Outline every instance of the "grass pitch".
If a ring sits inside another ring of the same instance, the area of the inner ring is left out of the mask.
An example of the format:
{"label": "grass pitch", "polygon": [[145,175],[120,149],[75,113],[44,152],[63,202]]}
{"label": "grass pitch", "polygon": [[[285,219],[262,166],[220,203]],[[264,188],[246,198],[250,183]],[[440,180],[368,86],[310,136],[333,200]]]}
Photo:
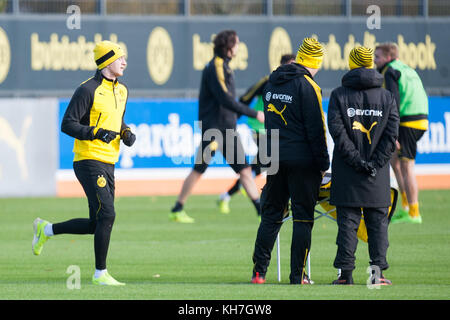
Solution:
{"label": "grass pitch", "polygon": [[[390,225],[388,259],[390,268],[383,274],[395,284],[378,290],[366,287],[368,259],[367,244],[359,241],[353,287],[329,286],[336,277],[336,271],[332,266],[336,251],[335,241],[337,230],[336,222],[324,218],[317,220],[313,230],[311,254],[312,279],[316,282],[311,286],[289,286],[290,243],[292,224],[289,220],[281,229],[281,249],[282,281],[277,282],[276,247],[266,277],[268,282],[263,285],[250,285],[253,247],[259,222],[250,201],[240,194],[232,198],[230,215],[218,213],[215,196],[193,196],[188,199],[185,209],[197,221],[193,224],[180,224],[169,222],[168,213],[176,197],[141,197],[116,199],[116,217],[108,257],[108,270],[116,279],[127,283],[125,287],[100,287],[90,284],[94,268],[93,235],[61,235],[48,240],[40,257],[31,253],[32,221],[38,216],[54,223],[77,217],[88,217],[87,200],[83,198],[62,199],[52,198],[0,199],[0,214],[2,231],[0,235],[0,299],[94,299],[223,300],[371,299],[450,299],[450,215],[450,190],[421,191],[420,198],[423,221],[421,225],[402,224]],[[66,271],[72,265],[80,267],[81,289],[68,289],[67,282],[70,275]]]}

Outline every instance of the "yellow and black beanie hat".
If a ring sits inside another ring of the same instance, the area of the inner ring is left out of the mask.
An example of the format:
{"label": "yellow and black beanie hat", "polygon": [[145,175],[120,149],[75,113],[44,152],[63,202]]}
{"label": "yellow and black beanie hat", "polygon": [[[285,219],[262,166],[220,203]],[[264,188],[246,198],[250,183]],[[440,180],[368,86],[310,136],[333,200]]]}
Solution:
{"label": "yellow and black beanie hat", "polygon": [[306,67],[317,69],[319,69],[322,63],[324,51],[323,53],[323,47],[316,39],[312,38],[305,38],[302,43],[298,50],[296,58],[296,63],[300,64]]}
{"label": "yellow and black beanie hat", "polygon": [[357,68],[364,67],[369,69],[374,67],[374,54],[373,49],[361,46],[353,49],[351,51],[349,55],[349,67],[351,70]]}
{"label": "yellow and black beanie hat", "polygon": [[125,55],[125,53],[121,47],[117,44],[108,40],[104,40],[96,44],[94,50],[94,58],[98,69],[100,70],[104,68],[116,60]]}

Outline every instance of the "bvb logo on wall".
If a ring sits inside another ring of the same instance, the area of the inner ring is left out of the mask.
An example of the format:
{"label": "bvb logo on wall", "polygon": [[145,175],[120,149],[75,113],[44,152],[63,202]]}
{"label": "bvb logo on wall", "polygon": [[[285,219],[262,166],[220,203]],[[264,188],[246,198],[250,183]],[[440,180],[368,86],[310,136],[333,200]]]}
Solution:
{"label": "bvb logo on wall", "polygon": [[273,31],[270,38],[268,55],[269,61],[269,66],[271,71],[275,70],[279,66],[282,55],[287,54],[292,54],[292,47],[290,38],[286,30],[280,27],[276,27]]}
{"label": "bvb logo on wall", "polygon": [[8,38],[6,33],[0,26],[0,84],[5,80],[8,74],[9,70],[11,57],[10,46]]}
{"label": "bvb logo on wall", "polygon": [[169,34],[163,27],[155,27],[150,34],[147,45],[147,66],[152,80],[158,85],[162,85],[168,81],[172,72],[174,59],[174,54],[172,42]]}

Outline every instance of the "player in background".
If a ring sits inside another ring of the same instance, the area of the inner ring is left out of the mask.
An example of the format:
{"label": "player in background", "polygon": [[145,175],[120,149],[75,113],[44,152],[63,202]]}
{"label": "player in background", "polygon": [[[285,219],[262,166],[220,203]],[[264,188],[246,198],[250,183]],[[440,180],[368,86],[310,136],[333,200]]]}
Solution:
{"label": "player in background", "polygon": [[194,219],[188,215],[183,208],[186,201],[192,190],[207,169],[212,158],[216,151],[220,151],[230,166],[240,177],[242,183],[258,214],[260,209],[259,193],[252,175],[251,168],[244,158],[241,162],[240,156],[245,156],[244,150],[239,137],[236,132],[236,124],[238,116],[243,114],[256,119],[264,123],[264,113],[250,108],[246,105],[235,100],[235,85],[233,72],[229,66],[231,59],[236,56],[239,44],[239,38],[235,30],[223,30],[214,39],[214,56],[204,69],[202,74],[199,98],[199,120],[201,124],[202,136],[202,141],[197,153],[194,167],[183,183],[181,191],[174,206],[168,216],[171,221],[182,223],[193,223]]}
{"label": "player in background", "polygon": [[398,46],[394,43],[384,43],[377,46],[375,50],[375,63],[378,70],[384,77],[383,87],[392,92],[396,100],[399,111],[400,119],[400,125],[397,146],[397,151],[393,156],[391,160],[391,165],[394,172],[400,190],[402,207],[396,213],[392,218],[391,223],[404,222],[422,224],[422,218],[420,214],[418,196],[419,192],[414,171],[417,148],[417,143],[419,140],[428,129],[428,99],[421,80],[416,71],[398,59]]}
{"label": "player in background", "polygon": [[[250,87],[244,95],[240,97],[239,101],[249,106],[255,97],[257,99],[253,108],[257,111],[264,111],[264,106],[262,92],[270,77],[267,75]],[[228,191],[221,194],[218,203],[219,209],[221,213],[226,214],[230,213],[229,201],[234,194],[241,190],[241,182],[238,178],[233,185]],[[264,124],[253,118],[248,118],[247,122],[252,131],[253,135],[252,136],[259,149],[259,142],[265,140],[266,136],[264,128]],[[262,172],[261,162],[260,161],[258,153],[251,166],[254,177],[259,176]],[[281,57],[280,65],[288,64],[295,61],[295,55],[291,54],[286,54]]]}

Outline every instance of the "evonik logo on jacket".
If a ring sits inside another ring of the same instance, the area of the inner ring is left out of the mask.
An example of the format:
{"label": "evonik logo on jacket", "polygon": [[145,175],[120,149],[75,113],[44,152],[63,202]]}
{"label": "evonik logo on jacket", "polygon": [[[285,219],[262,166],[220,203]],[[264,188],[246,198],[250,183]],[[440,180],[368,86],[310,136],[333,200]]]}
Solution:
{"label": "evonik logo on jacket", "polygon": [[364,109],[357,109],[353,108],[349,107],[351,108],[347,108],[347,116],[351,118],[355,116],[370,116],[381,117],[383,116],[382,111],[383,110]]}
{"label": "evonik logo on jacket", "polygon": [[268,92],[267,92],[265,97],[268,102],[272,99],[273,100],[279,100],[285,103],[292,103],[292,96],[287,94],[283,94],[271,93],[270,91]]}

